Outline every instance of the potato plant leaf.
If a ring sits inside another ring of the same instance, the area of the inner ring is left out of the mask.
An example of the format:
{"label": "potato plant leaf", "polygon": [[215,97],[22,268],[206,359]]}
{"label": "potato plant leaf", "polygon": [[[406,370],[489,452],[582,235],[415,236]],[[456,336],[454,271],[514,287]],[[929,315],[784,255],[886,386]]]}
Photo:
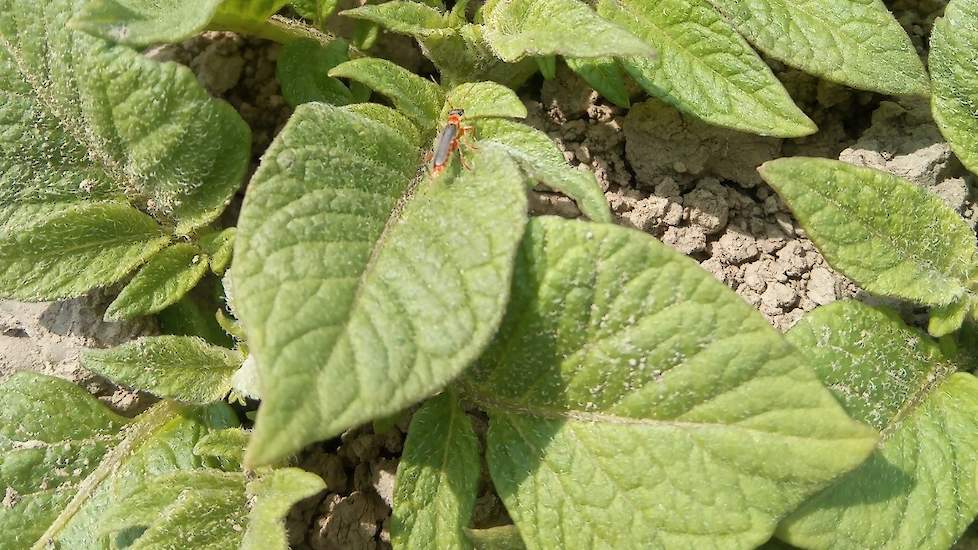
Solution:
{"label": "potato plant leaf", "polygon": [[327,76],[331,69],[349,60],[349,46],[343,39],[335,39],[324,45],[314,39],[292,41],[282,47],[276,67],[276,75],[281,87],[283,96],[293,107],[310,102],[315,101],[339,105],[344,105],[353,102],[353,95],[348,87],[337,79]]}
{"label": "potato plant leaf", "polygon": [[625,69],[646,91],[681,110],[694,115],[710,123],[746,132],[783,137],[798,137],[814,133],[818,128],[796,105],[767,65],[741,37],[706,0],[660,0],[653,2],[638,0],[601,0],[598,9],[600,14],[635,33],[661,54],[654,58],[640,57],[622,59]]}
{"label": "potato plant leaf", "polygon": [[547,80],[553,80],[556,76],[556,69],[557,65],[556,60],[556,56],[552,55],[533,58],[537,64],[543,78]]}
{"label": "potato plant leaf", "polygon": [[191,549],[211,549],[238,548],[246,550],[285,550],[289,548],[284,525],[285,516],[293,504],[322,490],[326,486],[317,475],[294,468],[264,469],[251,479],[242,472],[230,473],[215,469],[202,469],[186,472],[176,472],[148,479],[128,498],[117,503],[109,509],[100,527],[103,535],[135,528],[146,528],[131,547],[140,549],[169,548],[176,541]]}
{"label": "potato plant leaf", "polygon": [[770,57],[820,77],[856,88],[894,95],[926,95],[930,92],[927,73],[908,36],[881,0],[709,0],[745,38]]}
{"label": "potato plant leaf", "polygon": [[466,377],[466,396],[490,412],[486,455],[493,482],[528,548],[754,548],[769,539],[779,519],[844,472],[853,469],[871,453],[878,438],[871,429],[850,419],[812,372],[806,361],[752,308],[690,259],[642,233],[615,226],[544,217],[532,219],[519,252],[510,307],[493,343]]}
{"label": "potato plant leaf", "polygon": [[855,301],[843,301],[822,307],[804,317],[787,337],[811,362],[820,378],[853,417],[870,424],[883,433],[877,449],[865,463],[804,504],[778,528],[779,537],[804,548],[948,549],[978,514],[978,494],[974,489],[978,459],[978,381],[971,374],[955,373],[955,366],[942,354],[937,343],[920,332],[905,325],[895,313],[879,310]]}
{"label": "potato plant leaf", "polygon": [[159,397],[195,404],[206,404],[220,400],[229,392],[231,377],[241,365],[243,360],[239,352],[208,344],[199,337],[170,336],[145,337],[106,350],[89,350],[82,355],[84,367],[124,386],[148,392]]}
{"label": "potato plant leaf", "polygon": [[623,71],[615,58],[577,58],[569,57],[564,59],[569,67],[601,95],[616,105],[623,108],[629,108],[631,103]]}
{"label": "potato plant leaf", "polygon": [[193,451],[197,456],[219,458],[240,464],[243,460],[244,453],[251,435],[240,427],[212,432],[202,437],[195,446]]}
{"label": "potato plant leaf", "polygon": [[403,68],[387,60],[376,58],[361,58],[342,63],[329,71],[328,76],[346,78],[359,82],[391,99],[397,110],[408,117],[424,131],[434,130],[444,99],[444,95],[438,85]]}
{"label": "potato plant leaf", "polygon": [[232,227],[220,231],[206,232],[199,237],[199,244],[204,253],[209,257],[209,265],[212,271],[218,275],[223,275],[230,262],[233,251],[234,238],[236,229]]}
{"label": "potato plant leaf", "polygon": [[[229,104],[210,98],[187,67],[156,63],[133,51],[67,28],[67,19],[82,6],[79,0],[4,0],[0,6],[0,93],[3,99],[0,121],[5,130],[0,140],[0,211],[0,247],[9,250],[54,236],[53,243],[21,252],[26,255],[49,254],[38,260],[39,270],[21,273],[30,284],[2,285],[8,293],[32,294],[29,299],[49,299],[76,296],[96,286],[113,283],[163,245],[162,231],[142,210],[179,235],[185,235],[215,219],[242,182],[249,158],[250,129]],[[14,220],[31,228],[13,231]],[[118,233],[116,240],[105,241],[112,233]],[[135,209],[120,201],[124,195]],[[11,259],[12,264],[26,266],[25,262]],[[56,247],[71,242],[65,250]]]}
{"label": "potato plant leaf", "polygon": [[975,304],[975,298],[970,295],[964,298],[943,306],[934,307],[931,311],[928,326],[928,333],[935,337],[941,337],[958,331],[963,325],[968,315],[971,311]]}
{"label": "potato plant leaf", "polygon": [[640,56],[650,57],[656,55],[654,49],[625,29],[602,18],[584,3],[576,0],[489,0],[482,9],[485,31],[484,36],[499,57],[508,62],[518,61],[526,56],[562,55],[576,57]]}
{"label": "potato plant leaf", "polygon": [[407,35],[417,38],[422,38],[434,32],[448,27],[448,22],[445,16],[434,8],[417,2],[396,0],[379,4],[369,4],[339,13],[344,16],[373,22],[393,32]]}
{"label": "potato plant leaf", "polygon": [[262,23],[289,2],[285,0],[88,0],[83,2],[77,14],[70,22],[72,27],[113,42],[136,46],[145,46],[160,43],[171,43],[183,41],[206,29],[212,23],[233,22],[246,29],[246,22]]}
{"label": "potato plant leaf", "polygon": [[764,180],[774,188],[788,205],[815,244],[831,264],[868,291],[915,301],[926,305],[943,306],[964,298],[976,266],[975,234],[959,215],[947,207],[939,197],[912,183],[887,173],[832,160],[797,157],[780,159],[766,163],[759,170]]}
{"label": "potato plant leaf", "polygon": [[124,202],[116,201],[95,202],[79,201],[65,205],[53,205],[32,210],[37,215],[0,225],[0,295],[8,298],[35,301],[76,297],[96,287],[110,285],[120,280],[167,244],[169,239],[153,219]]}
{"label": "potato plant leaf", "polygon": [[285,457],[311,442],[337,435],[347,428],[391,414],[437,391],[477,356],[496,329],[507,299],[513,257],[526,220],[525,182],[516,165],[503,153],[487,144],[469,158],[471,170],[450,169],[435,179],[425,179],[416,191],[408,190],[418,168],[418,148],[388,126],[341,108],[318,104],[302,105],[269,149],[249,189],[241,215],[232,272],[236,308],[261,374],[262,401],[246,462],[263,465]]}
{"label": "potato plant leaf", "polygon": [[237,422],[228,406],[219,405],[204,409],[185,410],[166,403],[158,404],[132,421],[117,416],[80,388],[60,379],[21,371],[0,384],[0,454],[0,486],[5,488],[9,504],[0,508],[0,549],[101,548],[107,541],[101,540],[98,530],[105,509],[111,504],[132,494],[146,477],[198,467],[200,462],[191,451],[197,440],[211,429],[232,426]]}
{"label": "potato plant leaf", "polygon": [[409,119],[404,115],[393,109],[376,103],[356,103],[343,107],[348,111],[352,112],[385,125],[414,145],[420,148],[421,140],[421,135],[417,126]]}
{"label": "potato plant leaf", "polygon": [[445,103],[442,111],[441,120],[446,117],[449,109],[456,109],[461,108],[465,110],[464,118],[469,120],[478,118],[493,117],[524,118],[528,115],[526,108],[515,92],[503,85],[493,82],[476,82],[463,84],[452,89],[446,94]]}
{"label": "potato plant leaf", "polygon": [[397,473],[391,528],[392,543],[399,548],[412,549],[438,548],[448,550],[462,550],[470,547],[463,531],[470,521],[477,494],[481,466],[478,440],[469,419],[459,405],[454,393],[446,392],[424,404],[413,416]]}
{"label": "potato plant leaf", "polygon": [[518,530],[514,525],[506,525],[496,527],[481,529],[466,529],[466,535],[475,550],[525,550],[526,546],[523,542]]}
{"label": "potato plant leaf", "polygon": [[516,160],[527,174],[531,186],[541,183],[554,190],[563,193],[576,201],[581,212],[593,221],[611,223],[611,213],[606,199],[594,175],[568,166],[563,156],[549,137],[542,132],[526,125],[502,119],[485,119],[473,121],[479,144],[490,143],[500,146]]}
{"label": "potato plant leaf", "polygon": [[934,118],[943,134],[962,163],[971,171],[978,173],[978,62],[972,54],[978,47],[978,6],[973,2],[952,0],[948,4],[943,17],[935,22],[931,38],[929,62],[933,85],[932,105]]}
{"label": "potato plant leaf", "polygon": [[109,306],[105,314],[106,321],[117,321],[156,313],[174,304],[196,285],[207,272],[210,265],[210,259],[193,243],[177,243],[156,254],[141,269]]}

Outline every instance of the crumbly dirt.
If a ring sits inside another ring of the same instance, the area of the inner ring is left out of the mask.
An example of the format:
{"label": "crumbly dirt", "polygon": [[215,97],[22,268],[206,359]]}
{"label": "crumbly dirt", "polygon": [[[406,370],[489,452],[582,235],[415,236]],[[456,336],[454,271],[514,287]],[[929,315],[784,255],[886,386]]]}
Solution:
{"label": "crumbly dirt", "polygon": [[[628,111],[607,104],[564,66],[555,80],[543,82],[524,97],[529,112],[528,123],[550,135],[572,166],[595,173],[618,223],[650,234],[692,258],[758,310],[776,328],[787,331],[807,311],[845,297],[879,302],[829,267],[785,205],[757,175],[756,167],[767,160],[800,155],[827,157],[881,169],[905,177],[941,197],[974,227],[978,221],[978,210],[971,192],[975,180],[956,160],[930,118],[926,101],[888,99],[834,85],[771,62],[772,67],[801,107],[819,125],[820,133],[801,139],[766,138],[713,127],[642,95]],[[349,431],[340,438],[309,447],[297,460],[297,465],[323,476],[329,489],[295,506],[288,521],[293,547],[305,550],[390,548],[390,510],[395,472],[411,415],[405,414],[388,430],[378,434],[369,426]],[[74,380],[121,409],[140,410],[141,398],[114,388],[79,368],[78,353],[85,348],[108,347],[157,330],[152,322],[106,323],[101,320],[109,293],[97,292],[89,297],[52,304],[0,303],[0,378],[17,369],[39,370]],[[291,114],[274,77],[279,47],[261,40],[245,39],[229,33],[208,33],[183,43],[150,49],[147,56],[188,65],[212,94],[230,102],[253,128],[253,165]],[[947,2],[943,0],[896,0],[887,2],[923,54],[932,21]],[[486,527],[507,523],[506,512],[484,478],[476,510],[475,526]],[[581,214],[568,198],[539,189],[530,195],[532,213],[577,217]],[[389,55],[405,64],[422,66],[417,50],[382,39]],[[234,203],[226,216],[233,221],[240,203]],[[484,419],[474,414],[475,426],[484,428]],[[910,306],[896,304],[912,315]]]}

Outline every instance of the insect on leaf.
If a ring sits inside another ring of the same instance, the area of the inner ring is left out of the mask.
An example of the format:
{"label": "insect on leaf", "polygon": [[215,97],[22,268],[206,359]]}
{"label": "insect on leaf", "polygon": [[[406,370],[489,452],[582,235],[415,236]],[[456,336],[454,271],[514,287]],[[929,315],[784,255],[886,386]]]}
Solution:
{"label": "insect on leaf", "polygon": [[[516,165],[503,153],[488,145],[468,157],[472,170],[449,170],[411,190],[420,159],[416,146],[388,126],[345,109],[319,104],[301,106],[266,154],[246,197],[240,220],[233,268],[235,304],[261,375],[262,402],[246,460],[251,464],[266,464],[288,456],[310,442],[334,436],[351,427],[391,414],[440,390],[478,355],[496,328],[505,305],[515,250],[526,220],[525,182]],[[493,195],[489,204],[478,198]]]}
{"label": "insect on leaf", "polygon": [[688,258],[643,233],[611,225],[541,217],[532,219],[519,252],[510,306],[494,342],[464,379],[465,395],[490,413],[486,458],[494,485],[528,548],[656,548],[715,547],[752,549],[769,539],[781,517],[865,459],[878,439],[873,430],[850,419],[803,359],[755,310]]}

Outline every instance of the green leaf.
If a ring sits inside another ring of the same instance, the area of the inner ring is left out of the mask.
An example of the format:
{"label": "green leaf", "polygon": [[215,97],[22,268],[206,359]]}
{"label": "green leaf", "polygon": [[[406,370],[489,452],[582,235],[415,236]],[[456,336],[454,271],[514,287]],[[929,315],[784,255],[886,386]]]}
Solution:
{"label": "green leaf", "polygon": [[420,147],[421,141],[421,135],[419,129],[410,119],[396,111],[388,107],[374,103],[358,103],[345,106],[344,108],[349,111],[387,126],[393,130],[399,135],[417,147]]}
{"label": "green leaf", "polygon": [[948,4],[943,17],[935,22],[931,37],[929,63],[933,84],[932,107],[934,119],[956,155],[971,172],[978,172],[978,61],[969,53],[978,48],[978,7],[972,2],[951,0]]}
{"label": "green leaf", "polygon": [[353,102],[352,93],[340,80],[327,76],[331,69],[349,60],[349,46],[343,39],[335,39],[325,45],[313,39],[292,41],[282,48],[277,64],[276,76],[281,86],[283,97],[294,107],[306,103],[315,101],[339,105],[344,105]]}
{"label": "green leaf", "polygon": [[552,55],[548,56],[538,57],[534,58],[536,62],[541,74],[545,80],[553,80],[556,76],[556,57]]}
{"label": "green leaf", "polygon": [[962,327],[968,314],[975,305],[974,298],[970,296],[965,298],[944,306],[938,306],[932,310],[928,325],[928,333],[935,337],[942,337],[957,331]]}
{"label": "green leaf", "polygon": [[881,0],[709,0],[747,40],[769,56],[822,78],[857,88],[895,95],[909,94],[926,95],[930,92],[926,71],[909,38]]}
{"label": "green leaf", "polygon": [[230,378],[241,365],[242,359],[239,353],[221,347],[209,345],[203,339],[180,336],[158,336],[141,338],[114,348],[103,350],[89,350],[83,356],[84,367],[122,385],[151,393],[159,397],[190,403],[205,404],[222,399],[230,391]]}
{"label": "green leaf", "polygon": [[499,59],[485,39],[482,25],[467,24],[457,29],[447,29],[435,32],[418,39],[426,55],[435,65],[440,73],[442,85],[449,86],[478,81],[496,81],[514,90],[539,71],[533,58],[528,57],[515,64],[508,64]]}
{"label": "green leaf", "polygon": [[217,26],[229,22],[243,22],[262,23],[287,4],[287,0],[87,0],[82,2],[77,14],[70,22],[71,27],[113,42],[134,46],[145,46],[160,43],[174,43],[184,41],[211,26]]}
{"label": "green leaf", "polygon": [[868,291],[937,306],[949,304],[964,296],[976,267],[975,234],[959,215],[947,207],[941,199],[921,187],[887,173],[831,160],[798,157],[781,159],[764,164],[759,170],[765,181],[773,187],[790,207],[808,235],[831,264]]}
{"label": "green leaf", "polygon": [[315,495],[326,488],[325,484],[317,475],[295,468],[275,470],[247,484],[248,501],[253,503],[248,515],[249,524],[240,546],[241,550],[257,550],[280,549],[285,550],[289,548],[287,534],[285,528],[285,517],[294,504],[301,500]]}
{"label": "green leaf", "polygon": [[250,436],[249,432],[239,428],[233,428],[213,432],[206,435],[199,440],[193,449],[194,455],[226,459],[241,464]]}
{"label": "green leaf", "polygon": [[0,94],[4,107],[0,112],[0,124],[5,128],[0,145],[0,219],[41,204],[117,199],[124,194],[134,205],[184,235],[216,219],[243,181],[250,158],[250,129],[229,104],[210,98],[189,69],[172,63],[159,64],[130,49],[116,46],[67,27],[67,19],[81,8],[82,0],[5,0],[0,7],[5,15],[0,22]]}
{"label": "green leaf", "polygon": [[133,318],[156,313],[176,303],[199,282],[208,270],[210,258],[195,245],[190,243],[177,243],[154,255],[126,286],[105,312],[105,321],[115,321]]}
{"label": "green leaf", "polygon": [[637,34],[661,54],[655,58],[629,58],[622,61],[626,70],[646,91],[680,109],[713,124],[753,133],[783,137],[797,137],[811,134],[817,131],[815,124],[796,106],[787,92],[766,64],[706,0],[601,0],[598,10],[600,14]]}
{"label": "green leaf", "polygon": [[6,487],[9,504],[0,508],[0,548],[7,550],[57,548],[103,548],[96,529],[108,504],[129,496],[147,476],[196,467],[198,462],[191,452],[194,443],[212,427],[225,427],[236,421],[229,409],[223,405],[204,410],[182,411],[167,403],[157,405],[130,422],[114,414],[80,388],[62,380],[34,373],[20,372],[0,383],[0,399],[4,404],[0,411],[0,487]]}
{"label": "green leaf", "polygon": [[853,417],[871,424],[882,432],[880,444],[868,461],[805,504],[779,527],[779,536],[795,545],[808,548],[948,549],[978,513],[978,494],[974,489],[978,447],[978,383],[972,375],[958,373],[933,340],[904,324],[895,313],[878,310],[852,300],[823,306],[802,319],[787,335],[790,341],[811,359],[819,376]]}
{"label": "green leaf", "polygon": [[525,546],[517,528],[512,524],[484,529],[466,529],[466,534],[473,547],[477,550],[525,550]]}
{"label": "green leaf", "polygon": [[607,223],[612,221],[610,210],[604,194],[592,173],[578,170],[568,166],[563,156],[546,134],[523,124],[501,119],[484,119],[475,121],[476,135],[479,144],[491,143],[500,146],[519,163],[530,179],[531,186],[539,182],[574,199],[582,213],[593,221]]}
{"label": "green leaf", "polygon": [[261,374],[262,401],[247,462],[261,465],[287,456],[308,443],[336,435],[348,428],[393,413],[439,390],[477,356],[494,331],[507,299],[513,257],[526,220],[525,184],[516,166],[502,153],[487,145],[470,158],[473,170],[449,170],[434,180],[425,180],[412,195],[408,188],[418,169],[417,147],[385,125],[340,108],[319,104],[301,106],[266,154],[250,186],[241,215],[232,273],[236,307]]}
{"label": "green leaf", "polygon": [[466,535],[475,550],[525,550],[525,546],[517,528],[513,524],[484,529],[466,529]]}
{"label": "green leaf", "polygon": [[0,226],[0,295],[8,298],[36,301],[77,297],[96,287],[105,286],[116,283],[170,242],[153,219],[125,203],[119,202],[82,202],[62,206],[51,206],[34,209],[29,219],[14,219]]}
{"label": "green leaf", "polygon": [[443,14],[432,7],[414,1],[400,1],[396,0],[379,4],[370,4],[341,12],[342,16],[373,22],[393,32],[407,35],[418,38],[422,38],[438,30],[448,28],[448,22]]}
{"label": "green leaf", "polygon": [[493,482],[528,548],[754,548],[769,538],[779,519],[841,474],[855,467],[872,451],[877,438],[871,429],[848,418],[805,361],[756,311],[691,260],[645,234],[616,226],[544,217],[532,219],[519,252],[510,307],[495,340],[466,380],[466,395],[491,413],[486,455]]}
{"label": "green leaf", "polygon": [[570,57],[565,59],[567,65],[601,95],[616,105],[627,109],[631,105],[624,74],[617,61],[613,58],[574,58]]}
{"label": "green leaf", "polygon": [[470,521],[476,499],[481,467],[479,444],[470,422],[451,391],[427,401],[413,416],[397,473],[391,528],[392,543],[399,548],[420,549],[436,547],[440,549],[465,549],[470,547],[463,531]]}
{"label": "green leaf", "polygon": [[518,61],[525,56],[561,55],[575,57],[640,56],[650,57],[657,55],[655,51],[640,39],[621,27],[602,18],[585,4],[576,0],[488,0],[482,10],[485,28],[485,38],[499,57],[508,62]]}
{"label": "green leaf", "polygon": [[329,71],[329,76],[346,78],[359,82],[376,91],[390,98],[396,108],[419,126],[424,131],[434,130],[445,97],[436,84],[409,71],[387,60],[376,58],[360,58],[340,64]]}
{"label": "green leaf", "polygon": [[527,114],[526,108],[514,91],[500,84],[493,82],[475,82],[462,84],[452,89],[446,94],[445,105],[440,118],[444,119],[449,109],[462,108],[465,112],[464,118],[469,120],[478,118],[493,117],[526,118]]}
{"label": "green leaf", "polygon": [[223,275],[230,262],[233,251],[234,240],[236,229],[232,227],[219,231],[215,231],[206,233],[201,236],[199,244],[204,253],[209,257],[209,264],[212,271],[218,275]]}

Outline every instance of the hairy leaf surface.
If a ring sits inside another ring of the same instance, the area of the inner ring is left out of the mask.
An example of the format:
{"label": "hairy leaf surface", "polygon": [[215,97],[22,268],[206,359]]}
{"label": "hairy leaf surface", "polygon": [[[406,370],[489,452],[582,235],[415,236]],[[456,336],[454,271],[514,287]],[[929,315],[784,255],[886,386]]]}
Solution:
{"label": "hairy leaf surface", "polygon": [[197,467],[200,461],[190,452],[196,441],[211,428],[227,427],[237,421],[225,405],[198,410],[180,410],[166,403],[157,405],[130,422],[112,413],[80,388],[62,380],[34,373],[20,372],[0,384],[0,397],[5,405],[0,410],[0,480],[11,505],[0,507],[0,548],[16,550],[32,547],[38,550],[51,547],[72,548],[98,548],[104,544],[98,529],[104,511],[109,505],[134,493],[146,477]]}
{"label": "hairy leaf surface", "polygon": [[957,156],[970,171],[978,173],[978,60],[972,54],[978,47],[978,6],[974,2],[950,0],[943,17],[935,22],[931,38],[929,63],[933,84],[932,104],[934,119]]}
{"label": "hairy leaf surface", "polygon": [[343,39],[336,39],[324,45],[317,41],[309,39],[290,42],[282,48],[276,65],[277,77],[282,89],[282,96],[294,107],[304,103],[315,101],[339,105],[344,105],[353,102],[353,96],[349,88],[337,79],[327,76],[331,69],[349,60],[349,46]]}
{"label": "hairy leaf surface", "polygon": [[517,160],[528,176],[530,185],[534,185],[539,182],[556,191],[563,193],[576,201],[580,210],[593,221],[611,223],[611,214],[607,201],[593,173],[578,170],[568,165],[566,161],[551,139],[544,133],[526,125],[501,119],[474,120],[474,125],[479,143],[492,143],[500,146],[512,157]]}
{"label": "hairy leaf surface", "polygon": [[769,56],[820,77],[856,88],[891,94],[927,95],[930,89],[927,74],[908,36],[881,0],[709,0],[748,40]]}
{"label": "hairy leaf surface", "polygon": [[525,184],[515,164],[488,144],[470,158],[472,170],[450,170],[433,180],[425,180],[413,195],[407,191],[418,169],[418,149],[389,127],[344,109],[318,104],[302,105],[267,153],[253,181],[242,212],[232,272],[236,306],[261,374],[262,402],[248,459],[253,464],[267,463],[285,457],[310,442],[331,437],[352,426],[393,413],[437,391],[474,359],[494,332],[507,299],[513,256],[526,219]]}
{"label": "hairy leaf surface", "polygon": [[436,84],[405,69],[387,60],[376,58],[361,58],[342,63],[329,71],[329,76],[346,78],[359,82],[391,99],[398,111],[412,119],[422,130],[429,131],[435,127],[444,99],[442,91]]}
{"label": "hairy leaf surface", "polygon": [[832,160],[799,157],[781,159],[764,164],[759,170],[762,176],[784,199],[817,247],[831,264],[868,291],[938,306],[963,298],[976,267],[975,234],[959,215],[947,207],[941,199],[921,187],[887,173]]}
{"label": "hairy leaf surface", "polygon": [[906,325],[895,313],[879,310],[855,301],[843,301],[822,307],[804,317],[788,334],[789,341],[811,359],[818,375],[853,417],[872,425],[883,433],[878,448],[867,462],[803,505],[779,527],[779,536],[791,543],[806,548],[948,549],[978,514],[978,494],[974,489],[978,449],[978,381],[971,374],[955,373],[955,366],[943,355],[936,342]]}
{"label": "hairy leaf surface", "polygon": [[139,271],[107,309],[105,315],[106,320],[113,321],[157,313],[174,304],[193,288],[208,271],[210,258],[201,251],[194,243],[177,243],[156,254]]}
{"label": "hairy leaf surface", "polygon": [[562,55],[576,57],[638,56],[650,57],[656,55],[655,50],[627,30],[602,18],[584,3],[576,0],[489,0],[482,9],[486,39],[500,58],[508,62],[517,61],[526,56]]}
{"label": "hairy leaf surface", "polygon": [[[37,294],[32,299],[74,297],[95,286],[112,283],[160,248],[158,231],[124,254],[117,247],[133,232],[148,235],[151,219],[134,210],[124,211],[123,198],[181,236],[217,218],[242,181],[249,160],[249,128],[231,106],[208,96],[189,69],[173,64],[159,64],[127,48],[115,46],[67,27],[67,19],[81,7],[81,0],[3,0],[0,7],[0,124],[5,130],[0,138],[0,220],[4,225],[0,243],[47,238],[27,231],[10,232],[13,225],[30,223],[32,228],[59,233],[58,241],[72,240],[83,249],[79,260],[70,249],[59,252],[45,248],[62,256],[60,265],[42,259],[59,283],[19,291]],[[121,241],[100,251],[94,249],[117,225]],[[93,220],[80,223],[66,220],[65,216],[85,217],[89,208]],[[59,232],[55,222],[71,227]]]}
{"label": "hairy leaf surface", "polygon": [[493,481],[528,548],[663,548],[696,547],[755,548],[770,537],[779,519],[842,473],[856,467],[872,450],[877,438],[871,429],[850,419],[800,356],[757,312],[691,260],[642,233],[614,226],[544,217],[532,219],[518,257],[510,308],[494,342],[467,377],[467,395],[490,411],[487,458]]}
{"label": "hairy leaf surface", "polygon": [[426,402],[413,416],[397,473],[391,528],[392,543],[399,548],[412,549],[439,548],[449,550],[460,550],[469,548],[463,529],[469,524],[476,499],[481,466],[478,441],[470,421],[461,408],[454,393],[446,392]]}
{"label": "hairy leaf surface", "polygon": [[448,22],[443,14],[434,8],[417,2],[396,0],[379,4],[370,4],[341,12],[343,16],[374,22],[393,32],[404,34],[418,38],[422,38],[434,32],[448,27]]}
{"label": "hairy leaf surface", "polygon": [[205,404],[220,400],[227,394],[231,387],[230,380],[243,361],[240,353],[224,348],[208,344],[200,338],[181,336],[159,336],[141,338],[110,349],[87,351],[83,356],[83,366],[121,385],[151,393],[159,397],[190,403]]}
{"label": "hairy leaf surface", "polygon": [[464,83],[452,89],[447,93],[442,113],[442,120],[446,117],[449,109],[464,109],[466,119],[493,117],[524,118],[528,115],[525,106],[514,91],[500,84],[493,82]]}
{"label": "hairy leaf surface", "polygon": [[601,0],[598,10],[603,16],[623,26],[642,38],[660,54],[654,58],[642,57],[623,59],[623,65],[632,77],[649,93],[710,123],[746,132],[783,137],[797,137],[814,133],[818,128],[795,104],[768,66],[710,4],[708,0]]}
{"label": "hairy leaf surface", "polygon": [[[13,219],[0,226],[0,295],[10,298],[33,301],[77,297],[96,287],[110,285],[120,280],[166,245],[169,239],[153,219],[123,202],[79,202],[20,211]],[[36,215],[20,217],[28,211]]]}

